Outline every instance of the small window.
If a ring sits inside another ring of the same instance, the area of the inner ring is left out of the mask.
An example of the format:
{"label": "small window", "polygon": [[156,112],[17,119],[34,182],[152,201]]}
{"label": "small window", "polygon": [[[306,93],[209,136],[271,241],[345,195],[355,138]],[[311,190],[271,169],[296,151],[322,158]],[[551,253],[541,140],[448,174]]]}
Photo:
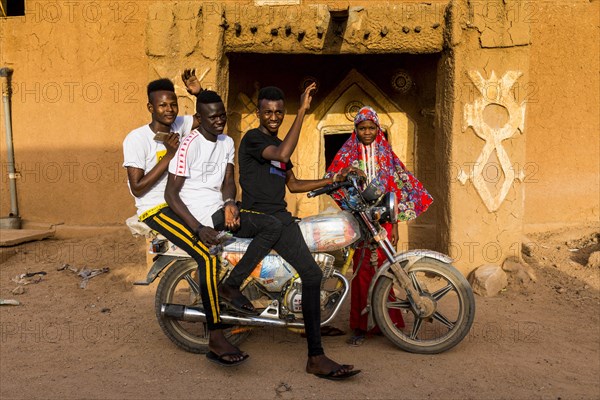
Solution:
{"label": "small window", "polygon": [[350,137],[351,133],[340,133],[338,134],[329,134],[324,136],[325,158],[325,170],[329,167],[335,156],[339,150],[347,140]]}
{"label": "small window", "polygon": [[0,16],[4,17],[21,16],[25,16],[25,0],[0,0]]}

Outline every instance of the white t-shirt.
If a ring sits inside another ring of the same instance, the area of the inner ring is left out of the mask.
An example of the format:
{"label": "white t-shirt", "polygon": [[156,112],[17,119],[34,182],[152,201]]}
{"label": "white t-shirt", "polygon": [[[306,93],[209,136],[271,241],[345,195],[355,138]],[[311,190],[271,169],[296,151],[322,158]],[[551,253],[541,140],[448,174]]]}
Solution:
{"label": "white t-shirt", "polygon": [[[124,160],[123,167],[135,167],[143,170],[146,175],[160,160],[166,153],[166,147],[160,142],[153,140],[155,134],[147,124],[130,132],[125,139],[123,143]],[[149,191],[139,198],[134,196],[138,216],[150,209],[165,202],[164,194],[167,178],[166,172],[155,184]],[[191,131],[193,123],[193,116],[187,115],[185,116],[177,117],[171,127],[171,132],[179,133],[182,138]]]}
{"label": "white t-shirt", "polygon": [[170,163],[169,172],[177,176],[186,178],[180,192],[180,197],[192,215],[203,225],[213,227],[211,215],[223,206],[223,200],[221,190],[226,170],[227,164],[234,164],[234,142],[229,136],[222,134],[218,136],[216,142],[209,141],[198,131],[194,129],[182,142],[177,153]]}

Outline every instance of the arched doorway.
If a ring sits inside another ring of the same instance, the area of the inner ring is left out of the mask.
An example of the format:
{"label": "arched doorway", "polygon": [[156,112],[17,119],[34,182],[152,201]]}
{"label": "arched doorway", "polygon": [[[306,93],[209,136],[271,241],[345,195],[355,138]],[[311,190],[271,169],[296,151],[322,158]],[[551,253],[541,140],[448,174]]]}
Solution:
{"label": "arched doorway", "polygon": [[[300,158],[307,160],[310,153],[314,156],[310,158],[318,163],[317,169],[321,174],[325,173],[329,160],[353,130],[353,120],[356,113],[362,106],[367,105],[372,107],[378,112],[382,127],[387,134],[389,141],[398,157],[407,164],[414,164],[415,125],[404,112],[400,109],[388,98],[386,94],[365,77],[355,70],[351,70],[348,74],[332,92],[319,105],[305,120],[303,137],[307,139],[303,141]],[[316,212],[324,210],[331,204],[326,197],[322,197],[318,200],[305,198],[300,200],[298,207],[302,212]]]}

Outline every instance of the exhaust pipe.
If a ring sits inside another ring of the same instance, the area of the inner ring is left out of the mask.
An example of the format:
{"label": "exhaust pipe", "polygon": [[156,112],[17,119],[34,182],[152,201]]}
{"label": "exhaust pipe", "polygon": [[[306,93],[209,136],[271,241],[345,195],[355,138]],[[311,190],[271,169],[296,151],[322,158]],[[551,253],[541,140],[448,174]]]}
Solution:
{"label": "exhaust pipe", "polygon": [[[280,319],[274,319],[257,316],[251,317],[234,316],[226,314],[221,314],[221,321],[226,324],[244,325],[251,326],[264,326],[287,327],[303,327],[304,323],[292,322],[287,322]],[[206,315],[203,310],[200,309],[177,304],[162,304],[161,309],[161,316],[190,322],[206,322]]]}
{"label": "exhaust pipe", "polygon": [[[225,314],[221,314],[221,319],[223,323],[236,325],[257,326],[304,328],[304,322],[292,322],[283,320],[278,317],[268,317],[260,315],[251,317],[235,316]],[[161,305],[161,316],[190,322],[206,322],[206,314],[200,308],[189,307],[179,304],[173,304],[165,303]],[[345,289],[335,308],[330,317],[326,320],[321,322],[321,326],[328,324],[336,316],[348,293],[349,283],[347,279],[336,270],[333,275],[342,281]]]}

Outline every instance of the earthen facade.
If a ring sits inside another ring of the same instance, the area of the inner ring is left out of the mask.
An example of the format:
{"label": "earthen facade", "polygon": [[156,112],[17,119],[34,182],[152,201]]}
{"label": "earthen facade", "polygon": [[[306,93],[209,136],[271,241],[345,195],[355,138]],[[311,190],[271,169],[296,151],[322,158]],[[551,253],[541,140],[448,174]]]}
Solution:
{"label": "earthen facade", "polygon": [[[90,225],[119,224],[135,212],[123,169],[121,143],[128,131],[149,121],[144,87],[150,80],[165,76],[175,81],[180,99],[180,114],[193,112],[194,102],[185,91],[178,76],[184,68],[194,67],[205,86],[221,92],[229,110],[228,132],[236,142],[257,122],[254,116],[257,86],[278,85],[287,93],[287,126],[292,122],[303,83],[315,79],[319,85],[294,158],[299,178],[320,178],[329,159],[352,128],[352,114],[361,104],[373,106],[380,113],[392,146],[432,193],[436,202],[426,214],[404,228],[409,246],[428,247],[452,253],[463,272],[519,253],[523,232],[529,225],[598,221],[600,196],[599,101],[599,2],[586,0],[556,1],[464,0],[420,2],[402,1],[256,1],[131,1],[97,2],[27,1],[24,15],[0,19],[0,66],[13,68],[12,118],[20,215],[27,223]],[[310,215],[328,206],[327,202],[288,195],[290,208],[300,216]],[[0,216],[9,214],[5,140],[1,141],[2,176]]]}

